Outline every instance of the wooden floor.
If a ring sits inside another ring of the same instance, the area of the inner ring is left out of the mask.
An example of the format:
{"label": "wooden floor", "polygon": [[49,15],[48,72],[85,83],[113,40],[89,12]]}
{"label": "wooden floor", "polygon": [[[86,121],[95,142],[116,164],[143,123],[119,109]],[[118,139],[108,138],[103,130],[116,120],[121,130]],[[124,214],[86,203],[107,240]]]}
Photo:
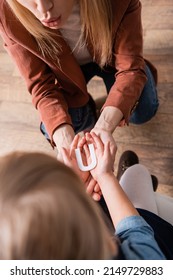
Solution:
{"label": "wooden floor", "polygon": [[[117,162],[122,152],[129,149],[134,151],[138,154],[141,163],[146,165],[149,169],[151,173],[156,175],[159,180],[159,187],[158,191],[173,196],[173,19],[173,0],[142,0],[143,8],[142,14],[144,31],[144,56],[149,59],[154,63],[158,70],[159,78],[158,90],[160,105],[157,115],[148,123],[140,126],[131,125],[128,127],[116,129],[114,136],[118,146],[117,159],[115,165],[115,172],[117,168]],[[39,120],[38,115],[31,103],[31,98],[26,89],[23,81],[9,56],[4,50],[2,46],[2,42],[0,39],[0,156],[15,150],[40,151],[55,155],[55,153],[44,138],[39,131]],[[98,98],[97,92],[101,92],[104,97],[105,90],[101,81],[96,77],[89,85],[89,89],[94,98]]]}

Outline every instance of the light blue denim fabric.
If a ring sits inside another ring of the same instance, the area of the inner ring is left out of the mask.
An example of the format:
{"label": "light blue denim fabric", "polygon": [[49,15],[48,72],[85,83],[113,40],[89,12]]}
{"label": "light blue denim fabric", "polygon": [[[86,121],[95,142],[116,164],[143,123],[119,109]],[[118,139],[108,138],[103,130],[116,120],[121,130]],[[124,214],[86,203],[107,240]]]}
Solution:
{"label": "light blue denim fabric", "polygon": [[131,216],[124,219],[117,225],[116,230],[116,234],[119,238],[121,242],[120,246],[126,260],[162,260],[166,259],[159,247],[154,237],[154,233],[152,229],[141,216]]}

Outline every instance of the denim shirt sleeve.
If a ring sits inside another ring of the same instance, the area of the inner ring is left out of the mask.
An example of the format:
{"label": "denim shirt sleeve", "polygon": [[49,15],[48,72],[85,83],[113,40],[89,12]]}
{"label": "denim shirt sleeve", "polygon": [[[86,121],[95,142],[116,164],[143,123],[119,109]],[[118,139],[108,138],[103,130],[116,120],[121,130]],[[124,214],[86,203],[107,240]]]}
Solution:
{"label": "denim shirt sleeve", "polygon": [[116,229],[116,235],[119,237],[121,245],[121,249],[125,257],[125,259],[132,260],[138,259],[139,260],[160,260],[165,259],[165,257],[161,251],[154,237],[154,233],[152,229],[141,216],[131,216],[126,218],[119,222]]}

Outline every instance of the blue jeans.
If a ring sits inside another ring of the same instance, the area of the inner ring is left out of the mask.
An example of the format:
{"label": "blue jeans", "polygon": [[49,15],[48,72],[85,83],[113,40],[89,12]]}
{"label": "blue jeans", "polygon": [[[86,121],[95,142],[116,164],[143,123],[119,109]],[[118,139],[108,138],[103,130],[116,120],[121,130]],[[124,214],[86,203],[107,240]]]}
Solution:
{"label": "blue jeans", "polygon": [[157,111],[159,106],[159,102],[158,98],[156,85],[151,72],[148,66],[146,64],[146,72],[148,80],[147,81],[144,87],[140,97],[139,99],[139,103],[136,109],[133,113],[130,118],[130,123],[137,124],[142,124],[148,121],[155,115]]}
{"label": "blue jeans", "polygon": [[[97,120],[96,113],[96,107],[94,102],[91,97],[90,98],[89,102],[85,105],[81,107],[75,108],[69,108],[68,111],[71,117],[72,122],[75,133],[76,134],[82,131],[90,131],[94,126]],[[50,139],[45,126],[41,121],[40,128],[41,131],[48,141],[50,141]]]}
{"label": "blue jeans", "polygon": [[[130,123],[137,124],[142,124],[150,120],[154,116],[157,111],[159,105],[156,86],[151,72],[148,66],[146,64],[146,73],[148,79],[144,87],[141,95],[139,101],[138,105],[133,113],[130,118]],[[89,102],[85,106],[77,108],[69,108],[69,113],[71,117],[75,133],[93,128],[96,121],[96,109],[93,100],[90,98]],[[115,81],[115,75],[116,71],[114,68],[108,67],[101,69],[97,64],[92,62],[81,66],[81,69],[85,78],[87,84],[94,76],[98,76],[102,78],[106,88],[108,94],[110,90]],[[46,129],[43,123],[41,123],[40,129],[47,139],[49,139]]]}
{"label": "blue jeans", "polygon": [[[146,72],[148,80],[147,81],[144,87],[139,100],[139,104],[138,105],[133,113],[130,118],[130,123],[138,124],[142,124],[148,121],[156,114],[159,104],[155,82],[151,72],[148,66],[146,64]],[[86,83],[88,83],[90,79],[96,75],[102,78],[106,88],[108,94],[110,90],[115,81],[115,76],[116,70],[113,68],[109,67],[102,69],[95,63],[90,63],[82,66],[81,65],[81,69],[85,77]]]}

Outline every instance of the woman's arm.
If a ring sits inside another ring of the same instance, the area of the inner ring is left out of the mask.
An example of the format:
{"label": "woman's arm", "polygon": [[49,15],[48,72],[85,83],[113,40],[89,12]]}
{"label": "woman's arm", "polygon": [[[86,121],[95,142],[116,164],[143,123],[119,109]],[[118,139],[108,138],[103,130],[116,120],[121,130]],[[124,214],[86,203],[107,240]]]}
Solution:
{"label": "woman's arm", "polygon": [[[112,134],[115,129],[119,124],[122,118],[123,118],[123,114],[122,113],[119,109],[112,106],[109,106],[104,108],[100,116],[93,129],[92,130],[96,135],[100,137],[103,143],[110,142],[110,149],[113,160],[115,157],[114,150],[115,144],[116,146],[115,141],[112,135]],[[113,170],[113,165],[112,168]]]}
{"label": "woman's arm", "polygon": [[18,68],[23,79],[25,80],[26,86],[32,97],[32,103],[39,112],[41,121],[43,122],[47,132],[53,145],[53,134],[60,125],[65,124],[72,125],[71,117],[68,113],[68,106],[60,83],[54,70],[57,69],[54,61],[48,56],[43,56],[34,37],[29,34],[29,33],[19,21],[14,14],[5,1],[1,1],[0,20],[0,34],[4,43],[4,47],[10,55]]}
{"label": "woman's arm", "polygon": [[[115,57],[114,62],[114,66],[116,70],[115,81],[111,88],[105,103],[102,108],[102,111],[100,117],[95,126],[93,131],[100,136],[104,143],[104,137],[101,136],[101,131],[105,131],[107,133],[107,137],[112,143],[111,135],[112,133],[118,125],[128,124],[130,116],[135,109],[144,86],[147,80],[145,69],[145,63],[143,57],[143,39],[141,15],[141,3],[137,0],[133,0],[126,4],[130,5],[123,9],[124,8],[120,8],[118,13],[116,1],[112,1],[113,15],[113,30],[115,30],[116,34],[114,34],[113,52]],[[117,21],[120,23],[117,31]],[[122,16],[122,11],[124,15],[120,22]]]}
{"label": "woman's arm", "polygon": [[[123,114],[123,122],[128,124],[130,116],[137,104],[147,79],[145,71],[145,64],[143,56],[143,34],[142,29],[141,8],[141,4],[139,0],[131,0],[124,4],[124,8],[122,8],[121,4],[115,3],[119,1],[113,1],[113,31],[115,31],[114,38],[113,48],[114,58],[114,65],[116,70],[115,79],[115,83],[111,88],[107,99],[103,107],[104,108],[111,106],[117,107]],[[116,6],[119,5],[119,13]],[[117,21],[119,22],[119,26],[117,28]]]}
{"label": "woman's arm", "polygon": [[53,135],[53,139],[58,151],[59,155],[58,154],[58,159],[62,158],[61,157],[61,150],[62,148],[66,148],[68,150],[70,149],[71,143],[72,143],[75,136],[74,130],[73,130],[72,126],[67,124],[62,124],[64,125],[60,125],[55,131]]}
{"label": "woman's arm", "polygon": [[92,130],[104,130],[112,134],[115,129],[119,124],[123,116],[122,112],[117,108],[112,106],[107,106],[109,107],[105,107],[101,113],[101,114],[98,120],[95,125],[94,129]]}

